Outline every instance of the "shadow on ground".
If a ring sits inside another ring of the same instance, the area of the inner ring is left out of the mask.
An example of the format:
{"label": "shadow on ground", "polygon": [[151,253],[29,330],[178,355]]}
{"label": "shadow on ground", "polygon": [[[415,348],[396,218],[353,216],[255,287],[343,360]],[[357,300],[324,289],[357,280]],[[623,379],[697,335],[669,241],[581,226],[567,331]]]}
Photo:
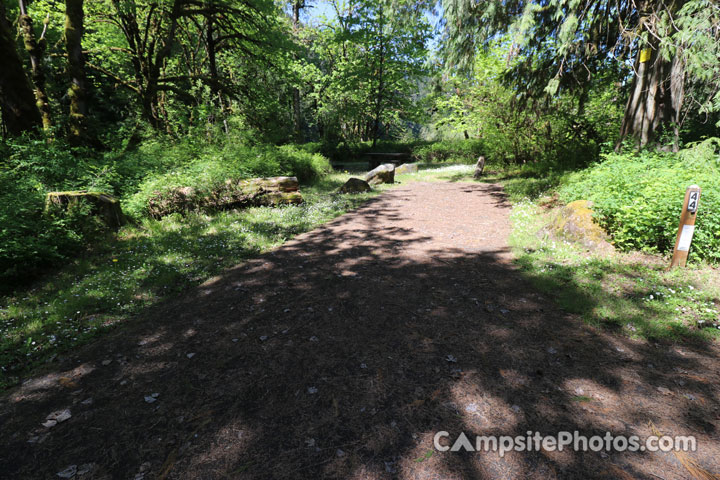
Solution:
{"label": "shadow on ground", "polygon": [[[4,478],[50,478],[69,466],[87,464],[89,478],[205,478],[292,479],[309,478],[439,478],[692,478],[672,453],[512,452],[500,459],[495,453],[434,452],[433,437],[436,431],[474,435],[525,435],[528,430],[546,434],[577,430],[586,435],[649,435],[651,421],[665,434],[697,436],[700,450],[690,455],[704,467],[718,472],[718,355],[714,345],[664,346],[628,340],[589,328],[536,293],[511,262],[503,238],[480,247],[464,236],[455,248],[448,245],[454,226],[433,229],[413,222],[407,204],[424,200],[420,187],[404,187],[372,200],[359,210],[293,240],[280,249],[235,268],[172,301],[148,309],[132,325],[85,348],[63,370],[30,380],[4,398],[0,406],[0,476]],[[504,216],[507,207],[499,187],[477,184],[455,184],[450,187],[460,206],[466,197],[483,195],[495,210],[475,214]],[[73,417],[49,429],[40,425],[50,411],[69,408]]]}

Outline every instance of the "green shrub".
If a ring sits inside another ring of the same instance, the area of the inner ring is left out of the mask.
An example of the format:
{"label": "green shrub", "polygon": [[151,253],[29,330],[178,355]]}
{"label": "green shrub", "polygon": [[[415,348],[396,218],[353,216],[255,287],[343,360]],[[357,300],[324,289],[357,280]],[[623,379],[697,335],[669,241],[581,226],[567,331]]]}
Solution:
{"label": "green shrub", "polygon": [[691,249],[691,256],[716,263],[720,262],[720,160],[718,154],[718,139],[711,139],[676,154],[647,152],[627,154],[608,154],[601,163],[584,171],[567,176],[559,192],[561,200],[568,202],[580,199],[587,199],[594,202],[594,208],[599,223],[612,235],[615,245],[624,250],[635,249],[664,253],[670,252],[674,246],[685,189],[692,184],[700,185],[703,190],[696,222],[696,230]]}
{"label": "green shrub", "polygon": [[328,160],[321,155],[308,152],[291,145],[279,147],[271,146],[249,146],[229,144],[218,148],[208,148],[198,154],[196,158],[167,172],[155,173],[147,176],[139,186],[138,192],[124,197],[123,210],[132,217],[139,218],[146,216],[149,199],[160,194],[183,187],[192,187],[199,196],[208,194],[229,179],[236,180],[254,177],[289,176],[297,176],[300,181],[310,181],[331,171]]}
{"label": "green shrub", "polygon": [[480,140],[445,140],[420,146],[413,151],[413,155],[416,160],[425,163],[443,162],[469,164],[475,163],[480,155],[487,154],[484,151],[484,143]]}
{"label": "green shrub", "polygon": [[90,210],[84,206],[74,209],[66,215],[58,216],[44,213],[44,190],[41,184],[30,177],[24,177],[8,172],[1,172],[0,177],[0,279],[3,286],[10,287],[11,282],[29,278],[40,270],[62,262],[82,248],[90,231],[87,226],[93,224],[88,215]]}

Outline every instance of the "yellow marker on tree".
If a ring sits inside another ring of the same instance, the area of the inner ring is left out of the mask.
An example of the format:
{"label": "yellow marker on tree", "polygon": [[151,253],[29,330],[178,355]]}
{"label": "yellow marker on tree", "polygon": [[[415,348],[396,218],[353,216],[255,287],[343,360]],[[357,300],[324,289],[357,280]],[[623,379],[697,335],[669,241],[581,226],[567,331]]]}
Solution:
{"label": "yellow marker on tree", "polygon": [[650,61],[652,54],[652,49],[650,48],[645,48],[641,50],[640,55],[640,60],[639,58],[640,63],[644,63]]}

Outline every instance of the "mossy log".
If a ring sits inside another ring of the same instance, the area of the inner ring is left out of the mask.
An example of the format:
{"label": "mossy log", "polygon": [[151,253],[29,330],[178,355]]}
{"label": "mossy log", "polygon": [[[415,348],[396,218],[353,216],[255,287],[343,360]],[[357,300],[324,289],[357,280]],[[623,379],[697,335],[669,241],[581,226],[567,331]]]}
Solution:
{"label": "mossy log", "polygon": [[110,195],[98,192],[74,191],[68,191],[66,192],[51,192],[47,194],[45,206],[46,212],[55,211],[67,212],[71,208],[78,206],[84,202],[91,206],[91,213],[99,218],[109,227],[116,230],[126,223],[126,219],[122,212],[120,203],[117,199]]}
{"label": "mossy log", "polygon": [[296,177],[273,177],[271,178],[258,178],[243,180],[228,180],[219,186],[207,192],[199,192],[191,187],[181,187],[165,192],[158,192],[149,200],[148,209],[151,216],[158,218],[174,213],[181,213],[191,211],[206,211],[263,206],[274,206],[296,204],[301,204],[303,200]]}

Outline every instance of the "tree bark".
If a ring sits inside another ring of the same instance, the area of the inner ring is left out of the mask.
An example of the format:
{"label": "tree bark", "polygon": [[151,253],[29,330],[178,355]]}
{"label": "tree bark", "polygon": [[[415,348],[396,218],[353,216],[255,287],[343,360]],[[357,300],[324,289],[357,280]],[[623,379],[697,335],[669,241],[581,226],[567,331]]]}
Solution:
{"label": "tree bark", "polygon": [[22,61],[16,48],[14,33],[10,23],[7,19],[4,5],[0,1],[0,57],[2,61],[2,68],[0,68],[0,108],[3,122],[8,133],[12,135],[17,135],[31,130],[41,124],[41,117],[36,105],[32,87],[24,71]]}
{"label": "tree bark", "polygon": [[82,39],[84,32],[84,11],[83,6],[84,0],[65,0],[66,16],[64,37],[67,54],[68,72],[70,79],[70,86],[68,90],[68,94],[70,101],[70,138],[78,142],[86,136],[87,94],[87,85],[85,71],[85,61],[82,49]]}
{"label": "tree bark", "polygon": [[46,78],[42,66],[42,62],[46,47],[45,34],[47,23],[47,19],[44,28],[39,40],[36,38],[31,17],[27,13],[25,0],[18,0],[21,14],[19,20],[19,26],[23,36],[24,46],[30,57],[36,104],[41,116],[43,128],[48,131],[52,126],[51,115],[51,111],[46,90]]}
{"label": "tree bark", "polygon": [[[303,142],[302,124],[301,99],[299,88],[293,87],[292,91],[293,99],[293,107],[294,133],[296,141]],[[293,4],[293,27],[296,34],[299,28],[299,21],[300,9],[304,7],[304,0],[295,0]]]}
{"label": "tree bark", "polygon": [[376,145],[377,140],[379,136],[380,123],[382,111],[384,91],[384,73],[385,53],[384,24],[384,15],[382,11],[380,13],[378,37],[380,42],[379,47],[379,52],[378,83],[375,106],[372,135],[372,148]]}
{"label": "tree bark", "polygon": [[618,144],[616,150],[620,148],[622,141],[628,138],[634,139],[636,146],[640,148],[652,145],[658,141],[659,137],[668,128],[672,128],[674,139],[674,149],[677,150],[678,146],[680,116],[684,98],[685,65],[679,56],[667,61],[659,54],[657,41],[653,36],[650,44],[637,52],[635,67],[636,74],[633,80],[630,96],[626,105]]}

